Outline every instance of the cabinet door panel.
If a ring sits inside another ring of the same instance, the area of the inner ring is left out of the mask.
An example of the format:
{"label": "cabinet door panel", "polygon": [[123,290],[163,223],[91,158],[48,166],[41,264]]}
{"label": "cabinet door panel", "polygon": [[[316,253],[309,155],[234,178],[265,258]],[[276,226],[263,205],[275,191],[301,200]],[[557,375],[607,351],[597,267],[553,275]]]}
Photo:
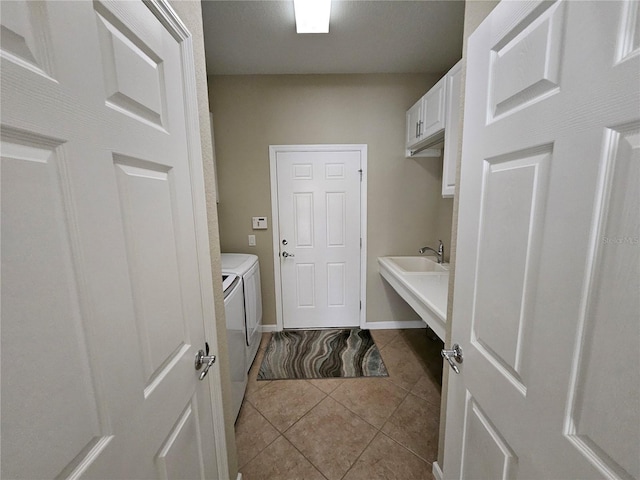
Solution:
{"label": "cabinet door panel", "polygon": [[422,97],[422,111],[421,120],[422,120],[420,140],[422,141],[440,133],[445,129],[445,123],[446,75]]}
{"label": "cabinet door panel", "polygon": [[421,119],[421,115],[422,99],[421,99],[413,105],[406,113],[406,126],[407,130],[406,135],[406,144],[407,148],[410,148],[416,144],[421,138],[419,135],[419,123]]}
{"label": "cabinet door panel", "polygon": [[453,197],[455,193],[456,167],[457,160],[459,153],[459,143],[461,130],[460,119],[461,77],[461,60],[446,74],[446,123],[443,161],[442,197]]}

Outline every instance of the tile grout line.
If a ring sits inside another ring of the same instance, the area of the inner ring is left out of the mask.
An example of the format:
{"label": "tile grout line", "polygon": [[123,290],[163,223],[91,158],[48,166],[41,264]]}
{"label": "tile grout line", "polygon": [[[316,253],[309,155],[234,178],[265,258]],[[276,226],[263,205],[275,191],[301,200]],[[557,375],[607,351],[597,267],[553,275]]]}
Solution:
{"label": "tile grout line", "polygon": [[442,405],[441,401],[442,395],[441,393],[440,398],[440,403],[435,403],[426,398],[423,397],[412,391],[409,391],[409,393],[417,397],[431,406],[436,407],[440,409]]}
{"label": "tile grout line", "polygon": [[319,389],[309,382],[304,379],[296,379],[295,381],[303,381],[307,383],[321,392],[325,396],[315,403],[299,418],[292,424],[281,432],[279,428],[274,425],[261,413],[258,407],[252,404],[252,405],[265,419],[271,425],[275,428],[277,432],[284,436],[285,431],[286,432],[296,424],[317,406],[321,402],[329,395]]}
{"label": "tile grout line", "polygon": [[[283,434],[290,429],[304,417],[329,395],[325,394],[325,397],[311,407],[311,409],[306,412],[297,421],[282,432],[265,417],[260,410],[247,399],[245,399],[258,413],[258,414],[264,418],[267,423],[273,427],[278,434],[275,439],[270,442],[253,457],[242,465],[243,468],[254,460],[265,450],[281,437],[300,453],[304,459],[308,461],[315,470],[324,478],[328,480],[327,478],[309,458],[294,445],[292,441]],[[237,468],[240,470],[241,466]]]}
{"label": "tile grout line", "polygon": [[[400,406],[411,392],[399,386],[392,382],[396,386],[405,392],[405,394],[402,398],[398,405],[383,423],[381,427],[378,428],[370,423],[348,407],[338,400],[331,396],[331,398],[351,412],[366,423],[376,429],[376,433],[356,458],[349,468],[341,478],[342,479],[346,477],[356,464],[360,458],[371,444],[377,436],[379,434],[385,435],[382,429],[389,419],[393,416]],[[391,381],[389,375],[387,381]],[[407,448],[403,446],[403,448]]]}
{"label": "tile grout line", "polygon": [[379,430],[383,433],[382,430],[384,427],[398,410],[400,407],[411,393],[410,391],[407,391],[407,393],[403,398],[402,400],[394,410],[385,421]]}
{"label": "tile grout line", "polygon": [[328,479],[320,470],[315,464],[315,463],[308,458],[307,457],[302,451],[297,448],[297,447],[292,441],[282,434],[282,435],[289,444],[300,453],[305,460],[324,478],[328,480]]}
{"label": "tile grout line", "polygon": [[[328,380],[347,380],[351,378],[359,378],[357,377],[327,377]],[[331,395],[336,390],[341,387],[339,386],[332,388],[331,392],[327,392],[319,387],[315,387],[324,392],[327,395]],[[311,383],[310,380],[324,380],[324,378],[316,378],[312,379],[305,379]]]}
{"label": "tile grout line", "polygon": [[[321,392],[325,396],[314,404],[305,412],[293,423],[282,432],[282,436],[291,429],[305,417],[317,406],[329,396],[329,395],[320,389],[316,387],[305,379],[299,379],[304,381]],[[280,430],[276,428],[278,431]]]}
{"label": "tile grout line", "polygon": [[383,433],[379,430],[378,429],[371,439],[349,467],[345,473],[340,478],[341,480],[344,479],[353,468],[356,464],[360,458],[371,444],[375,438],[376,438],[379,433]]}
{"label": "tile grout line", "polygon": [[433,462],[431,462],[425,459],[419,455],[417,454],[412,450],[396,440],[392,437],[382,431],[380,431],[380,433],[411,454],[417,458],[421,461],[431,466],[432,466]]}
{"label": "tile grout line", "polygon": [[[379,347],[380,350],[390,344],[395,338],[399,336],[400,332],[399,330],[385,330],[388,331],[394,331],[396,332],[391,339],[388,340],[386,344],[381,347]],[[371,335],[375,343],[375,337],[372,333]],[[372,331],[371,329],[370,332]]]}
{"label": "tile grout line", "polygon": [[[294,444],[292,440],[288,438],[285,434],[287,432],[295,426],[299,422],[305,417],[323,401],[330,395],[326,394],[325,393],[325,397],[315,404],[297,420],[282,433],[281,434],[289,444],[299,452],[305,460],[309,462],[312,466],[323,478],[328,479],[314,462],[310,459]],[[314,385],[310,384],[316,388]]]}
{"label": "tile grout line", "polygon": [[[346,471],[340,478],[342,479],[347,474],[376,436],[380,429],[372,425],[340,402],[334,398],[330,394],[326,394],[325,398],[324,398],[308,411],[290,427],[285,431],[288,432],[292,428],[305,417],[316,407],[323,401],[329,398],[337,403],[359,418],[367,424],[376,430],[376,432],[373,436],[371,440],[367,443],[362,451],[356,458]],[[282,435],[292,444],[303,456],[309,462],[322,474],[324,478],[327,478],[320,470],[318,466],[300,450],[294,444],[284,433]],[[334,391],[338,389],[336,388]]]}
{"label": "tile grout line", "polygon": [[388,417],[380,428],[374,426],[348,407],[338,400],[329,395],[334,400],[346,408],[369,425],[376,429],[376,433],[373,437],[367,444],[360,454],[356,458],[349,468],[341,478],[344,479],[357,463],[359,459],[379,434],[380,434],[386,437],[418,459],[429,466],[432,466],[432,463],[425,459],[409,448],[391,437],[382,430],[384,427],[397,411],[409,395],[412,395],[421,400],[425,401],[410,391],[393,383],[406,393],[398,405]]}
{"label": "tile grout line", "polygon": [[[438,405],[434,405],[428,401],[419,396],[412,392],[409,392],[409,395],[411,395],[421,401],[431,406],[436,406]],[[438,422],[439,420],[439,414],[438,416]]]}
{"label": "tile grout line", "polygon": [[310,463],[315,470],[324,478],[327,479],[327,478],[317,466],[311,460],[288,438],[283,433],[282,435],[289,444],[300,453],[305,460]]}
{"label": "tile grout line", "polygon": [[[380,427],[375,426],[333,395],[345,384],[340,382],[331,391],[327,392],[309,381],[315,379],[301,379],[322,393],[322,397],[316,402],[293,423],[281,432],[248,398],[244,399],[277,433],[276,437],[241,466],[240,468],[246,467],[275,442],[281,437],[299,453],[319,473],[322,478],[328,478],[286,435],[289,431],[310,414],[328,397],[374,430],[374,434],[361,451],[355,458],[346,471],[340,478],[342,479],[346,477],[375,439],[381,434],[427,465],[433,464],[383,431],[385,427],[410,395],[424,403],[434,407],[439,406],[412,391],[419,382],[420,378],[407,388],[394,382],[390,374],[383,379],[390,381],[393,386],[399,388],[401,392],[399,403],[385,419]],[[396,331],[395,335],[383,346],[376,345],[380,352],[382,360],[383,351],[388,350],[391,345],[398,343],[404,343],[416,360],[420,360],[409,343],[403,338],[400,331]],[[271,382],[266,380],[263,386],[255,389],[254,393],[257,393]],[[254,382],[258,383],[257,376]]]}
{"label": "tile grout line", "polygon": [[238,466],[239,473],[241,469],[247,466],[252,462],[263,452],[277,440],[283,435],[278,432],[278,435],[261,450],[254,456],[249,460],[240,466]]}
{"label": "tile grout line", "polygon": [[[324,479],[328,480],[326,476],[318,469],[314,463],[310,460],[282,433],[278,432],[278,436],[272,441],[262,450],[254,457],[249,461],[245,463],[242,467],[244,467],[248,465],[254,460],[265,450],[274,443],[281,437],[299,453]],[[237,467],[240,474],[240,469],[241,467]]]}
{"label": "tile grout line", "polygon": [[[268,443],[264,448],[260,450],[252,457],[242,465],[242,467],[246,466],[252,461],[261,453],[269,447],[278,437],[282,436],[282,433],[260,412],[249,400],[245,398],[244,402],[245,401],[269,424],[278,434],[275,439]],[[237,436],[234,427],[234,436],[238,437]],[[238,468],[240,471],[240,466]],[[237,443],[237,437],[236,440]]]}
{"label": "tile grout line", "polygon": [[328,396],[330,397],[345,408],[362,420],[366,423],[371,426],[377,430],[381,430],[382,426],[384,426],[388,420],[394,414],[410,392],[394,384],[396,386],[402,390],[404,390],[406,393],[402,398],[398,405],[388,417],[387,417],[380,428],[372,424],[358,413],[354,411],[338,399],[337,399],[330,394]]}
{"label": "tile grout line", "polygon": [[[422,460],[430,464],[432,464],[432,462],[430,462],[419,454],[407,446],[404,445],[389,435],[382,431],[382,428],[384,428],[384,424],[383,426],[380,430],[383,434],[391,439],[396,443],[404,448]],[[403,401],[404,402],[409,395],[412,395],[418,399],[422,401],[425,401],[413,393],[409,392],[407,396]],[[393,413],[385,423],[386,426],[386,424],[393,415]],[[400,406],[396,409],[397,412],[397,410]],[[438,416],[438,420],[439,422],[439,418]],[[395,415],[395,410],[394,413]]]}

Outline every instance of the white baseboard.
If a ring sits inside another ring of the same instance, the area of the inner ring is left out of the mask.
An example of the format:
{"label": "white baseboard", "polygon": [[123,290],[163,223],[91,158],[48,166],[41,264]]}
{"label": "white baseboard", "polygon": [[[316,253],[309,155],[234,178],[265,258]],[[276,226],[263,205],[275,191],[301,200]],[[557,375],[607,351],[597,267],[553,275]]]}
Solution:
{"label": "white baseboard", "polygon": [[[374,322],[366,322],[364,329],[374,330],[379,329],[413,329],[426,328],[427,324],[420,320],[416,321],[396,321]],[[274,332],[278,331],[278,325],[262,325],[261,328],[262,332]]]}
{"label": "white baseboard", "polygon": [[432,473],[434,477],[435,480],[443,480],[443,473],[437,461],[432,463]]}
{"label": "white baseboard", "polygon": [[420,320],[415,321],[395,321],[373,322],[366,322],[364,328],[369,330],[384,329],[410,329],[425,328],[427,327],[426,323]]}

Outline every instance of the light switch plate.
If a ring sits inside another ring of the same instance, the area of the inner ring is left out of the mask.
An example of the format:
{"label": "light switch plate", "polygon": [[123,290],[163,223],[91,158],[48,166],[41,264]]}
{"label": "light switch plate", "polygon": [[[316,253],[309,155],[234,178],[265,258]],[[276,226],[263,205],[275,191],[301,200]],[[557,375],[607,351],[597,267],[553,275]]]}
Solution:
{"label": "light switch plate", "polygon": [[266,229],[268,228],[267,221],[267,217],[252,217],[252,226],[254,230],[261,230]]}
{"label": "light switch plate", "polygon": [[251,246],[256,246],[256,236],[254,235],[248,235],[248,245]]}

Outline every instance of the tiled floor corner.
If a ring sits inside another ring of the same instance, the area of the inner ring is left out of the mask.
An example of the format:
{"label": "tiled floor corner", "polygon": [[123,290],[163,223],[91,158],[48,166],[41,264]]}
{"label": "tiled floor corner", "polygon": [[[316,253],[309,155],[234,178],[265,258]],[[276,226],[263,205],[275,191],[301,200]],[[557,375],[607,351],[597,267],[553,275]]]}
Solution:
{"label": "tiled floor corner", "polygon": [[377,430],[328,395],[320,404],[306,415],[283,435],[329,480],[340,480],[376,435]]}
{"label": "tiled floor corner", "polygon": [[236,425],[236,439],[239,467],[244,480],[265,479],[325,479],[329,480],[384,479],[431,479],[432,464],[437,456],[442,365],[440,354],[442,343],[430,339],[424,329],[408,330],[375,330],[371,332],[389,372],[389,377],[375,378],[257,381],[257,375],[271,334],[264,334],[259,352],[250,372],[247,392]]}

